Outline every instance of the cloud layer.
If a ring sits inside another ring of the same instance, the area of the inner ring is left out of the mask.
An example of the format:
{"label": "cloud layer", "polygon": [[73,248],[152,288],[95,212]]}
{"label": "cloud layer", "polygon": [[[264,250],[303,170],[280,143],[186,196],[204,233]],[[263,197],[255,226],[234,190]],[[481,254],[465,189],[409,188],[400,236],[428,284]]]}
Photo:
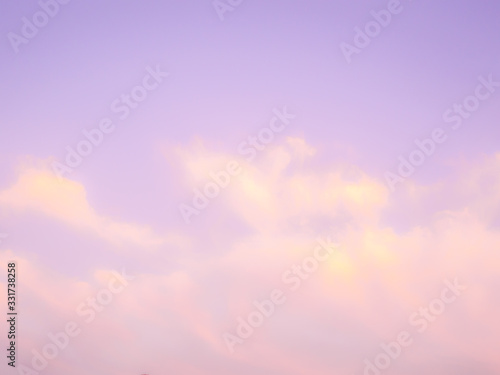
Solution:
{"label": "cloud layer", "polygon": [[[227,373],[326,374],[363,373],[366,359],[373,361],[383,344],[395,340],[400,331],[410,331],[414,341],[384,373],[403,374],[458,372],[480,367],[486,375],[500,369],[496,348],[500,331],[494,323],[500,307],[497,297],[500,235],[494,224],[500,201],[498,195],[500,156],[495,155],[461,166],[453,177],[427,186],[411,185],[399,196],[390,195],[382,180],[371,177],[352,165],[333,165],[327,170],[313,166],[317,152],[301,138],[288,138],[280,145],[270,148],[256,165],[238,159],[244,171],[210,204],[217,208],[200,213],[211,220],[210,233],[199,232],[195,223],[187,226],[181,236],[196,238],[164,266],[172,269],[165,273],[140,272],[89,325],[77,314],[77,306],[103,289],[112,275],[111,270],[90,270],[85,278],[71,278],[38,264],[35,257],[15,255],[15,249],[1,251],[1,262],[16,259],[21,270],[20,289],[23,310],[42,312],[23,316],[20,362],[29,365],[32,349],[41,350],[49,341],[46,333],[64,330],[65,322],[77,321],[83,332],[50,364],[51,373],[89,374],[99,370],[111,374],[180,372],[188,374]],[[16,184],[0,193],[0,204],[17,216],[34,209],[50,220],[58,220],[112,243],[131,241],[162,249],[162,238],[144,227],[99,216],[86,199],[84,186],[66,179],[61,184],[45,170],[29,169],[22,171]],[[232,354],[222,336],[225,332],[236,334],[239,316],[245,319],[255,308],[253,301],[264,301],[278,288],[287,298],[251,337],[236,345]],[[187,183],[203,183],[203,177],[227,159],[228,155],[190,149],[178,154],[179,177]],[[304,280],[295,292],[284,280],[283,274],[314,254],[317,237],[332,236],[341,247]],[[408,318],[439,297],[447,279],[467,286],[467,290],[420,334]],[[433,215],[421,215],[410,229],[402,231],[387,223],[403,214],[394,209],[395,204],[401,207],[425,206]],[[450,185],[461,187],[446,197],[448,209],[432,210],[434,200],[444,196]],[[244,231],[234,237],[225,229],[228,222],[236,220]],[[197,249],[205,239],[209,245]]]}

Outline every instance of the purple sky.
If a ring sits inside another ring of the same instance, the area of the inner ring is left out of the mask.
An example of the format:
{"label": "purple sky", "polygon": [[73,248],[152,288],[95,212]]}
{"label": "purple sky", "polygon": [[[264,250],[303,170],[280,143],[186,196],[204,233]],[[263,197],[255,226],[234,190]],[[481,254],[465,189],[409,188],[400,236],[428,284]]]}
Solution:
{"label": "purple sky", "polygon": [[[55,374],[131,373],[239,374],[363,374],[364,358],[374,358],[382,341],[388,342],[407,326],[407,317],[438,295],[445,278],[462,278],[471,285],[443,317],[383,373],[394,374],[496,373],[500,363],[490,351],[499,330],[487,326],[500,304],[488,299],[498,291],[499,198],[499,87],[454,131],[443,119],[443,113],[476,92],[481,77],[500,81],[500,4],[496,2],[400,0],[401,12],[348,63],[340,48],[342,42],[353,44],[356,26],[362,28],[392,1],[244,1],[220,20],[211,1],[70,1],[16,53],[7,34],[20,34],[24,16],[31,20],[40,7],[39,2],[4,2],[0,20],[3,36],[0,71],[2,114],[0,151],[0,232],[10,235],[0,243],[2,270],[10,258],[18,260],[20,301],[25,304],[19,326],[18,363],[30,363],[32,348],[42,348],[50,331],[60,330],[74,315],[75,306],[97,292],[111,270],[127,269],[138,278],[42,372]],[[253,299],[268,298],[271,290],[281,287],[280,274],[311,251],[318,236],[335,235],[348,259],[331,259],[310,284],[288,300],[283,311],[232,356],[226,351],[222,333],[235,327],[237,317],[248,313]],[[194,189],[203,189],[211,172],[222,170],[229,160],[237,160],[244,171],[187,225],[179,212],[179,204],[191,204]],[[103,118],[111,118],[116,127],[72,172],[59,181],[52,172],[51,163],[65,161],[67,145],[74,148],[84,138],[81,131],[97,128]],[[398,172],[398,156],[408,157],[416,148],[413,140],[429,138],[435,128],[443,128],[448,139],[391,192],[384,175]],[[296,117],[250,164],[237,152],[239,144],[269,124],[275,109],[285,108]],[[124,121],[110,109],[113,102],[142,82],[150,67],[170,73]],[[50,298],[52,286],[62,303]],[[145,319],[146,334],[137,328]]]}

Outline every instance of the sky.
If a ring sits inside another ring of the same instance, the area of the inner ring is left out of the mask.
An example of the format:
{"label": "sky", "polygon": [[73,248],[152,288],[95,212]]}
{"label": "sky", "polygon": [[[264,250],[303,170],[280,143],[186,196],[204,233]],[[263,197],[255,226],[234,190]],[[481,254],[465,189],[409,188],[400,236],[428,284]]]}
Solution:
{"label": "sky", "polygon": [[[436,0],[344,1],[185,0],[109,1],[48,0],[17,2],[1,0],[0,88],[0,273],[5,315],[2,319],[2,346],[15,356],[2,359],[2,374],[121,374],[150,374],[401,375],[498,374],[500,258],[500,150],[498,145],[500,114],[500,5],[497,1]],[[8,339],[8,268],[15,262],[15,339]]]}

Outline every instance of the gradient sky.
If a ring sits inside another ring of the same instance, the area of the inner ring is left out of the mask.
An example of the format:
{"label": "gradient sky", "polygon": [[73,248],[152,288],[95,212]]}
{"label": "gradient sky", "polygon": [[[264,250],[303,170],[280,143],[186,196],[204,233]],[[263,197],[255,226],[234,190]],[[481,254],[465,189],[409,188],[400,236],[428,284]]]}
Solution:
{"label": "gradient sky", "polygon": [[[33,349],[40,350],[49,340],[46,334],[63,330],[67,321],[77,321],[83,330],[41,373],[57,375],[124,374],[216,374],[337,375],[363,374],[366,359],[373,360],[380,351],[380,343],[395,340],[399,332],[409,329],[416,340],[382,373],[390,375],[499,374],[499,342],[500,198],[500,87],[454,132],[442,114],[474,93],[481,77],[500,80],[500,5],[497,1],[401,0],[402,11],[348,64],[339,45],[353,42],[355,30],[373,19],[370,12],[386,9],[389,1],[308,0],[244,1],[220,20],[210,0],[70,1],[16,53],[8,39],[10,31],[20,35],[24,17],[31,19],[40,8],[39,2],[2,2],[0,21],[2,35],[1,52],[0,232],[9,235],[0,241],[1,288],[5,291],[7,262],[18,261],[18,364],[30,365]],[[234,331],[239,316],[248,316],[254,299],[265,300],[273,289],[287,290],[280,276],[311,253],[317,237],[330,238],[340,245],[339,252],[330,258],[246,341],[229,354],[222,333]],[[230,159],[239,161],[243,172],[187,225],[179,212],[179,204],[190,204],[194,189],[203,189],[211,172],[222,170]],[[82,131],[97,128],[102,118],[111,118],[117,128],[71,173],[58,180],[50,165],[65,161],[67,146],[75,147],[83,138]],[[443,128],[449,138],[392,192],[383,174],[397,171],[400,155],[406,158],[416,147],[413,140],[429,138],[435,128]],[[445,281],[458,278],[468,289],[422,334],[408,324],[410,315],[439,296]],[[84,324],[74,309],[106,286],[114,270],[125,270],[136,277],[91,324]],[[268,125],[275,109],[285,108],[296,117],[251,163],[238,153],[238,144]],[[149,66],[171,74],[123,121],[110,108],[112,102],[142,82]],[[2,374],[18,374],[2,361]]]}

